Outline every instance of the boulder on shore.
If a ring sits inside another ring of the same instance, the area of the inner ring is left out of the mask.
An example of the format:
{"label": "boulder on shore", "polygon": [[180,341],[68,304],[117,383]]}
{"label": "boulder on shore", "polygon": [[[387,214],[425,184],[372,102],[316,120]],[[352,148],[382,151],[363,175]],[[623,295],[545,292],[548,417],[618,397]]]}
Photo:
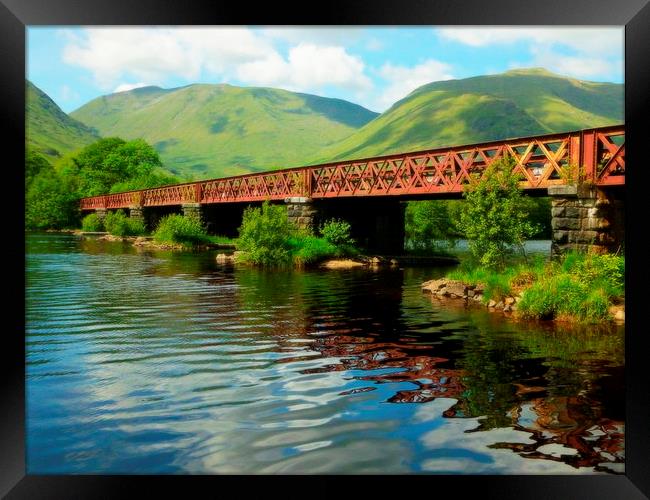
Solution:
{"label": "boulder on shore", "polygon": [[329,269],[347,269],[351,268],[360,267],[366,265],[365,263],[356,260],[348,259],[331,259],[322,263],[320,266],[321,267]]}
{"label": "boulder on shore", "polygon": [[223,263],[221,264],[230,263],[235,263],[239,255],[240,255],[245,252],[241,251],[236,251],[230,254],[221,253],[217,254],[216,259],[217,263]]}
{"label": "boulder on shore", "polygon": [[441,279],[433,280],[423,283],[422,288],[423,291],[436,295],[448,297],[452,297],[467,298],[469,290],[474,288],[473,286],[454,280],[450,280],[442,277]]}

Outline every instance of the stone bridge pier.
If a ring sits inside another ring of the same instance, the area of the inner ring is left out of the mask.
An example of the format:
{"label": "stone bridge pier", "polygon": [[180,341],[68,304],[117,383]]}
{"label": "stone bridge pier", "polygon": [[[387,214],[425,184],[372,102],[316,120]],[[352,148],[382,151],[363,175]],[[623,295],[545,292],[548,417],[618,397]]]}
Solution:
{"label": "stone bridge pier", "polygon": [[128,210],[128,214],[130,218],[140,221],[144,224],[146,225],[145,214],[145,209],[141,206],[131,206]]}
{"label": "stone bridge pier", "polygon": [[403,255],[405,231],[404,224],[405,202],[392,198],[385,197],[365,198],[339,198],[313,199],[305,197],[292,197],[285,199],[289,220],[301,228],[312,228],[315,232],[326,221],[333,218],[347,221],[351,226],[351,235],[360,247],[383,255]]}
{"label": "stone bridge pier", "polygon": [[107,213],[107,209],[105,208],[98,208],[93,211],[102,222],[103,223]]}
{"label": "stone bridge pier", "polygon": [[624,250],[624,218],[625,202],[624,187],[599,188],[591,186],[562,185],[549,187],[548,192],[552,202],[552,217],[551,222],[553,233],[551,253],[553,259],[571,250],[595,253],[611,253]]}

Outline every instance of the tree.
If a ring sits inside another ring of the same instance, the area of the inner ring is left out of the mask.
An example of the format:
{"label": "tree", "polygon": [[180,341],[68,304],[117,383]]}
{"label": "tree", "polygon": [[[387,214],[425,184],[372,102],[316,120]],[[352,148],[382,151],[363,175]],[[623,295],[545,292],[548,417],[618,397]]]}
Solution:
{"label": "tree", "polygon": [[25,190],[27,192],[34,178],[41,172],[46,172],[44,171],[52,172],[53,170],[51,165],[44,156],[30,149],[26,149],[25,170]]}
{"label": "tree", "polygon": [[42,229],[50,228],[59,229],[74,226],[78,221],[79,216],[78,203],[78,197],[69,179],[56,173],[52,170],[44,169],[32,180],[26,195],[26,216],[25,220],[27,228]]}
{"label": "tree", "polygon": [[114,193],[137,190],[147,189],[164,185],[179,183],[179,179],[173,176],[162,173],[153,172],[147,175],[143,175],[126,180],[112,185],[109,193]]}
{"label": "tree", "polygon": [[491,162],[480,179],[474,178],[474,182],[466,188],[463,194],[465,202],[461,211],[460,225],[469,241],[470,251],[480,264],[486,267],[503,267],[507,256],[517,249],[523,251],[523,242],[539,230],[529,220],[522,192],[518,186],[519,178],[513,171],[515,160],[508,156]]}
{"label": "tree", "polygon": [[78,177],[79,193],[80,197],[104,194],[110,191],[113,185],[125,182],[135,178],[145,179],[152,175],[155,168],[162,166],[158,153],[142,139],[127,141],[114,137],[101,139],[87,146],[71,157],[62,162],[62,172],[66,175]]}
{"label": "tree", "polygon": [[72,227],[79,222],[78,204],[79,198],[113,192],[154,187],[177,182],[176,178],[154,170],[162,166],[157,152],[142,139],[127,141],[115,137],[102,139],[62,158],[53,168],[44,158],[28,150],[26,158],[26,225],[31,228],[53,228]]}

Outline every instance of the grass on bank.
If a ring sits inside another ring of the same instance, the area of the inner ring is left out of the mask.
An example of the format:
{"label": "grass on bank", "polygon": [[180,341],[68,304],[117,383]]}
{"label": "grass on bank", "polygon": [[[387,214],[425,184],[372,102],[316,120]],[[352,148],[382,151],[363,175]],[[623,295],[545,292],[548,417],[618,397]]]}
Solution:
{"label": "grass on bank", "polygon": [[201,221],[193,217],[188,217],[177,214],[172,214],[162,218],[153,234],[153,238],[156,243],[165,244],[179,244],[187,248],[191,248],[202,245],[235,245],[237,241],[223,236],[216,236],[208,235]]}
{"label": "grass on bank", "polygon": [[602,320],[608,317],[610,306],[624,299],[624,279],[625,257],[609,254],[600,255],[571,252],[567,254],[558,262],[554,261],[546,262],[542,259],[536,259],[532,265],[518,264],[496,271],[478,267],[465,267],[449,273],[447,277],[475,285],[482,285],[484,289],[484,301],[494,300],[498,301],[508,296],[521,294],[521,299],[517,305],[517,313],[520,317],[532,319],[565,319],[589,322]]}

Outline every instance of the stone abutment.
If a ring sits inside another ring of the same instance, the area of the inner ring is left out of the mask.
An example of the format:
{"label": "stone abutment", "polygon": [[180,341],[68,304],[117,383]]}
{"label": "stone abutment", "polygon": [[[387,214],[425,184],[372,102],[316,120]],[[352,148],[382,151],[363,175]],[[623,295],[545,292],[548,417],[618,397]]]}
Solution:
{"label": "stone abutment", "polygon": [[624,193],[622,187],[606,189],[589,186],[561,185],[547,188],[552,201],[552,216],[551,223],[553,232],[551,254],[554,258],[572,250],[593,253],[610,253],[624,250]]}

